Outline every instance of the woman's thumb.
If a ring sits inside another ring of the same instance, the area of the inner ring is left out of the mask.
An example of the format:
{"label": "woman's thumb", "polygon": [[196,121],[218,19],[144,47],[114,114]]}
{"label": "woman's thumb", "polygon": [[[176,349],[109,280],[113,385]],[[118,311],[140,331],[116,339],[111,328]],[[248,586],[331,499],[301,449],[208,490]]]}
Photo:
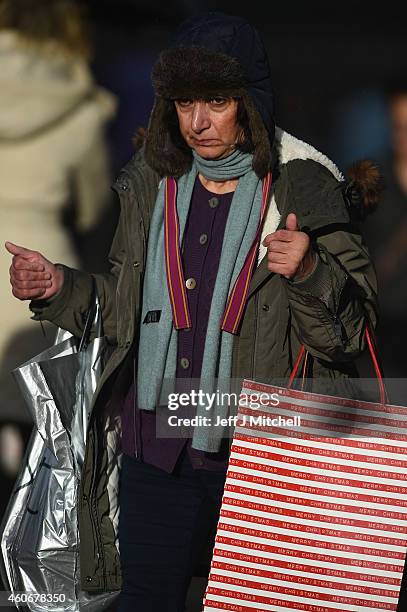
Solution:
{"label": "woman's thumb", "polygon": [[14,255],[19,255],[25,258],[31,257],[33,253],[34,252],[24,247],[20,246],[8,241],[5,242],[5,247],[9,253],[13,254]]}
{"label": "woman's thumb", "polygon": [[286,220],[286,229],[289,230],[294,231],[298,231],[299,227],[297,222],[297,218],[295,213],[289,213]]}

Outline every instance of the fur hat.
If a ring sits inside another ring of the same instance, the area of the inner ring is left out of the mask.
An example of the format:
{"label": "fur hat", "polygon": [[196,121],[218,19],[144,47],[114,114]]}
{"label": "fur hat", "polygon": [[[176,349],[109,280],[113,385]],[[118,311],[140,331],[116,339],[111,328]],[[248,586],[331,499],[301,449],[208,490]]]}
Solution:
{"label": "fur hat", "polygon": [[272,147],[274,136],[274,108],[267,56],[263,45],[256,30],[243,19],[210,12],[204,16],[187,20],[180,28],[172,46],[162,52],[152,71],[152,80],[156,96],[155,103],[151,115],[145,145],[145,156],[148,163],[161,175],[179,177],[191,168],[192,152],[181,136],[174,100],[178,98],[201,99],[208,100],[217,96],[239,98],[238,120],[246,132],[242,149],[253,153],[253,169],[261,179],[272,166]]}

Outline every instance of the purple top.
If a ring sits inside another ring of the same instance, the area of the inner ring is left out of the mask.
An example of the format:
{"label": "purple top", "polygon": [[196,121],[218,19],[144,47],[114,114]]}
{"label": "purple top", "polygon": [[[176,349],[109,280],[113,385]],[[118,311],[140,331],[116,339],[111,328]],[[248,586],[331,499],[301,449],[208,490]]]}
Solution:
{"label": "purple top", "polygon": [[[183,260],[192,328],[178,331],[176,379],[200,379],[205,339],[211,302],[219,265],[224,233],[233,193],[215,194],[207,190],[197,177],[195,184],[185,229],[183,245]],[[229,440],[224,438],[219,453],[210,453],[193,449],[191,445],[191,438],[156,438],[156,411],[134,410],[134,385],[131,385],[125,400],[122,413],[122,446],[123,452],[132,456],[137,455],[144,461],[168,472],[172,472],[179,456],[186,444],[193,468],[226,471],[229,457]],[[171,413],[177,416],[193,417],[192,407],[186,407]],[[188,434],[192,436],[192,426]]]}

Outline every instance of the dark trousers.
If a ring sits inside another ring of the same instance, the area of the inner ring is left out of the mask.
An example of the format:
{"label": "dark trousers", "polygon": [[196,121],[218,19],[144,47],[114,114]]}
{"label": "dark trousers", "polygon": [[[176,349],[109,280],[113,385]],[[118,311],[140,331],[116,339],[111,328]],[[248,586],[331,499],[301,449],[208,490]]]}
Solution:
{"label": "dark trousers", "polygon": [[172,474],[124,455],[120,479],[120,503],[119,542],[123,581],[117,612],[184,612],[185,601],[190,581],[199,560],[206,551],[209,561],[214,541],[226,474],[207,470],[194,470],[191,465],[185,447]]}

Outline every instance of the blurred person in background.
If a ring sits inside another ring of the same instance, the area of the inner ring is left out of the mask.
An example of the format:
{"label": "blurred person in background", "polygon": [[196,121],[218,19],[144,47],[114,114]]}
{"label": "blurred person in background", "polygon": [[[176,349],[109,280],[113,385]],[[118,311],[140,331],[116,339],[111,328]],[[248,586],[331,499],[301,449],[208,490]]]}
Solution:
{"label": "blurred person in background", "polygon": [[[105,124],[114,115],[116,102],[112,95],[95,84],[89,68],[90,47],[79,6],[71,0],[0,0],[0,236],[3,243],[7,239],[30,246],[34,249],[46,249],[53,260],[67,262],[76,267],[80,262],[65,219],[68,211],[75,231],[80,234],[88,231],[96,224],[109,202],[110,164],[105,138]],[[4,287],[1,298],[0,365],[0,420],[5,426],[0,435],[0,466],[12,477],[18,470],[22,449],[18,431],[28,432],[28,416],[10,370],[53,343],[53,325],[46,324],[49,331],[45,336],[36,323],[27,320],[25,305],[17,302]],[[4,251],[0,256],[0,273],[4,283],[8,277],[9,259]]]}
{"label": "blurred person in background", "polygon": [[385,184],[385,190],[380,205],[372,216],[366,219],[364,226],[364,234],[376,267],[379,287],[380,321],[377,331],[385,375],[389,377],[402,378],[407,377],[407,363],[405,356],[407,341],[407,83],[401,86],[393,86],[388,91],[388,107],[391,136],[391,151],[380,163]]}

